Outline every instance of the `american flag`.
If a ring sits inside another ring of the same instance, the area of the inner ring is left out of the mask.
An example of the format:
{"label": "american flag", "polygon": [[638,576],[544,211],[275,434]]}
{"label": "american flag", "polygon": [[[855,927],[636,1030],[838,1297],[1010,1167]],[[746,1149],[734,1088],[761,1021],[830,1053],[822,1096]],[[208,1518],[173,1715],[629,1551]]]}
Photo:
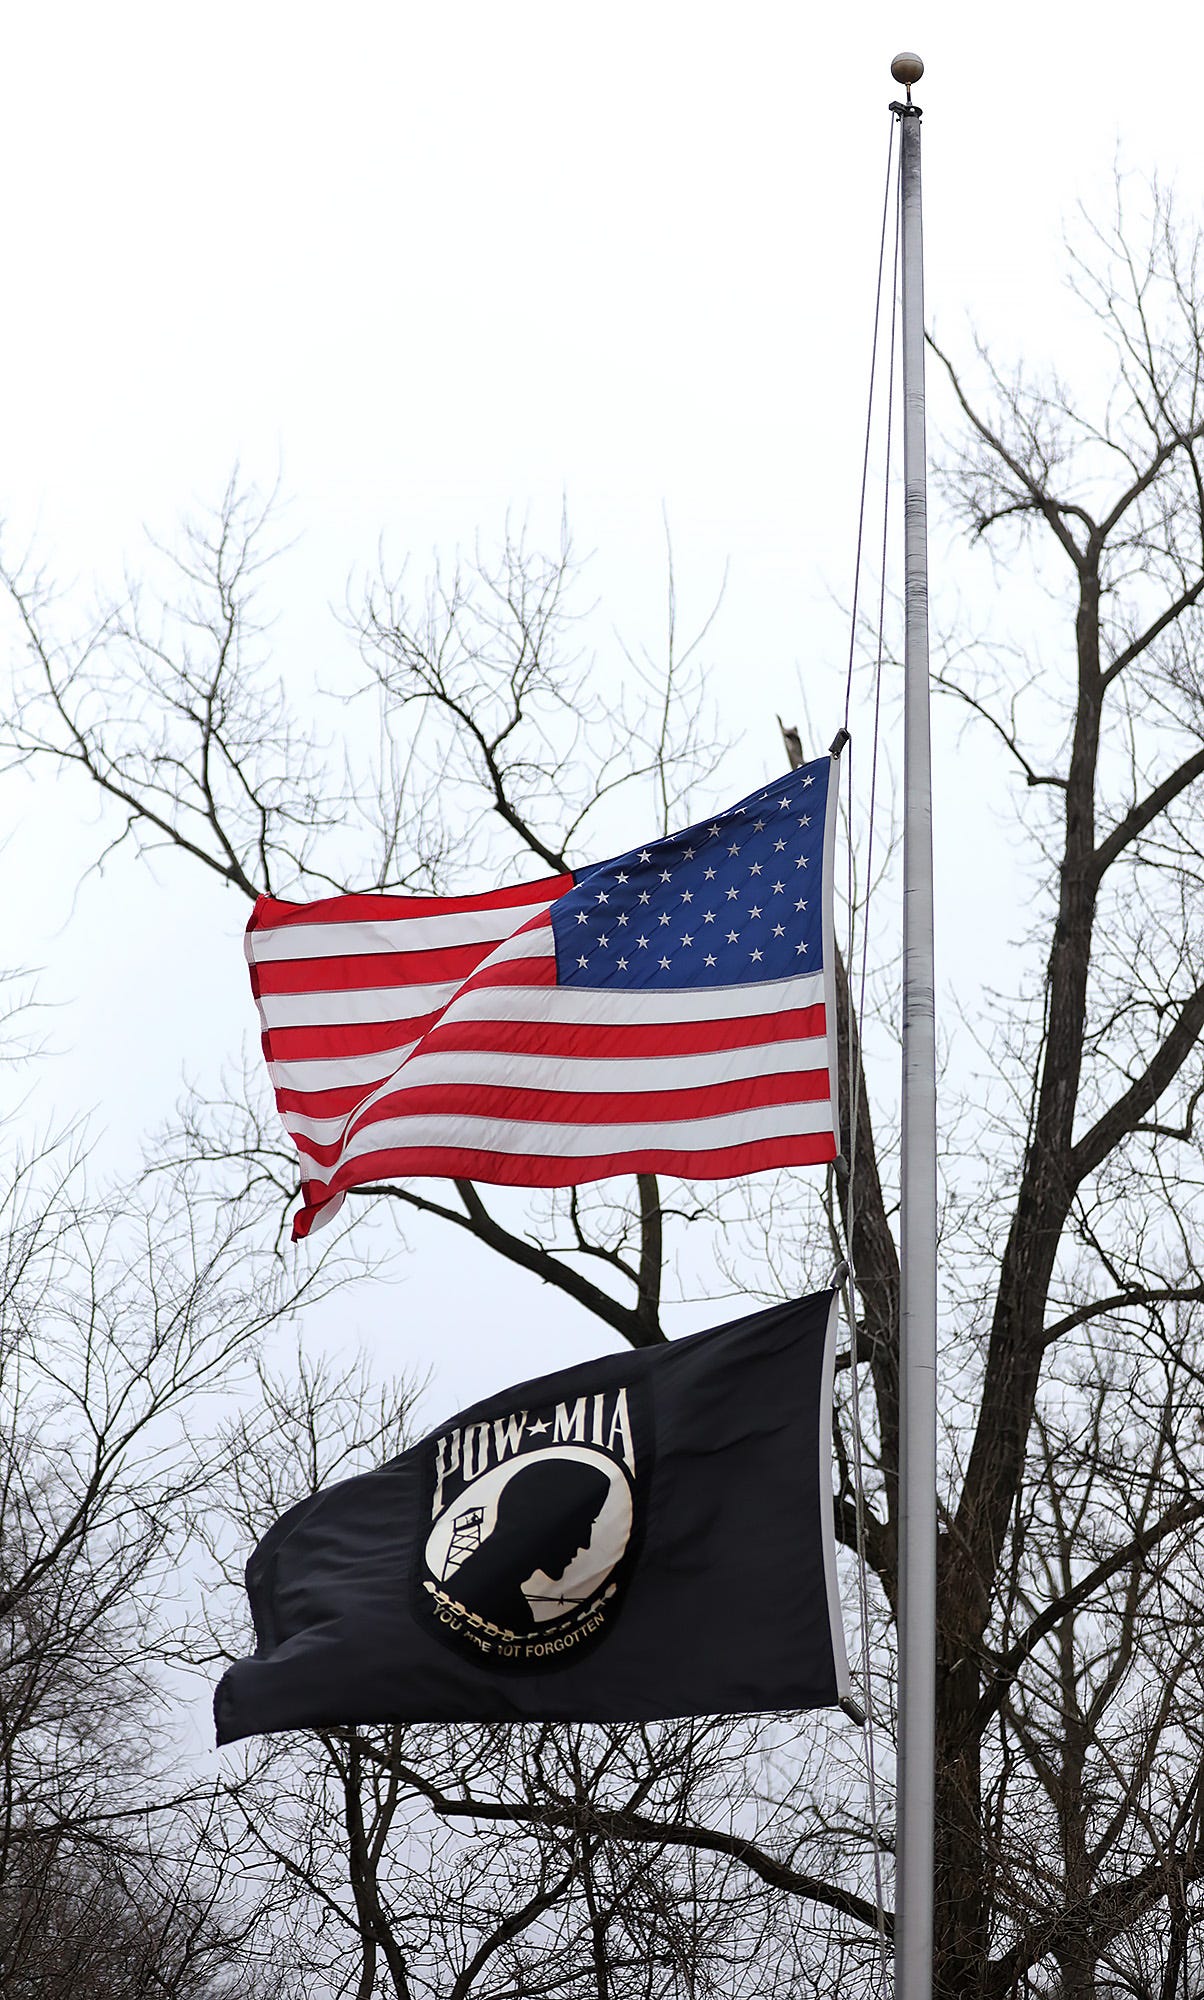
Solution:
{"label": "american flag", "polygon": [[294,1221],[294,1238],[333,1215],[349,1189],[407,1177],[454,1177],[526,1187],[569,1186],[637,1170],[716,1180],[763,1168],[827,1162],[837,1155],[831,857],[837,788],[835,759],[820,758],[702,823],[594,867],[517,887],[447,898],[351,894],[298,905],[261,896],[248,926],[246,948],[277,1105],[300,1154],[304,1201]]}

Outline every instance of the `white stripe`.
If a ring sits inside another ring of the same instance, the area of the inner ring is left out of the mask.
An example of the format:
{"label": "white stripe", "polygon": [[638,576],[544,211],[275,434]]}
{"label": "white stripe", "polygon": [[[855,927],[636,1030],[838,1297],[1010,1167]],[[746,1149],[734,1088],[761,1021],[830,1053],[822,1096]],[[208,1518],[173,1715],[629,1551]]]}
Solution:
{"label": "white stripe", "polygon": [[[353,1113],[324,1118],[311,1117],[291,1110],[279,1113],[291,1138],[305,1137],[317,1144],[330,1145],[338,1142],[348,1123],[350,1117],[359,1114]],[[323,1172],[328,1174],[334,1169],[326,1167]]]}
{"label": "white stripe", "polygon": [[[677,1090],[719,1086],[750,1077],[827,1069],[826,1037],[819,1037],[681,1056],[626,1059],[563,1059],[550,1061],[538,1055],[461,1051],[415,1057],[390,1083],[383,1082],[379,1100],[404,1109],[404,1093],[410,1089],[444,1083],[563,1091],[580,1095],[615,1092],[656,1092],[667,1098]],[[318,1118],[292,1112],[285,1114],[289,1130],[323,1144],[335,1143],[351,1119],[357,1127],[369,1107],[366,1103],[349,1114]]]}
{"label": "white stripe", "polygon": [[494,949],[469,978],[486,968],[513,959],[551,958],[555,956],[554,934],[550,922],[534,922],[531,929],[520,929]]}
{"label": "white stripe", "polygon": [[455,980],[435,985],[352,989],[347,991],[260,995],[260,1010],[268,1030],[296,1026],[337,1028],[376,1022],[394,1022],[403,1036],[408,1022],[419,1023],[448,1004],[460,989],[460,982]]}
{"label": "white stripe", "polygon": [[747,982],[738,986],[677,989],[671,988],[509,987],[479,987],[467,983],[442,1018],[447,1022],[478,1020],[549,1022],[572,1025],[645,1026],[664,1023],[743,1018],[821,1004],[825,1001],[823,972],[775,981]]}
{"label": "white stripe", "polygon": [[[406,1023],[446,1008],[445,1021],[495,1020],[619,1026],[747,1017],[822,1003],[824,996],[823,972],[792,979],[747,983],[741,986],[680,989],[621,989],[509,985],[483,986],[452,981],[435,985],[354,989],[329,993],[273,994],[260,996],[260,1011],[268,1029],[298,1026],[342,1026],[394,1020],[404,1035]],[[523,952],[524,957],[549,956],[546,947]],[[549,935],[542,927],[526,936],[542,940]],[[404,1020],[397,1010],[405,1004]]]}
{"label": "white stripe", "polygon": [[507,938],[517,928],[551,904],[547,893],[533,894],[531,901],[498,908],[460,911],[366,922],[332,920],[324,923],[286,924],[246,932],[246,955],[253,964],[345,956],[374,955],[489,944]]}
{"label": "white stripe", "polygon": [[[364,1155],[431,1147],[457,1147],[528,1157],[573,1158],[635,1150],[710,1151],[769,1138],[828,1132],[833,1129],[833,1110],[829,1100],[761,1107],[691,1119],[586,1126],[506,1119],[475,1118],[469,1115],[421,1114],[370,1125],[352,1139],[336,1167],[324,1170],[328,1179],[345,1164]],[[402,1163],[395,1171],[407,1171]]]}
{"label": "white stripe", "polygon": [[612,1092],[659,1092],[668,1095],[677,1090],[715,1085],[764,1074],[782,1074],[797,1069],[827,1069],[826,1039],[823,1035],[790,1041],[665,1057],[548,1059],[536,1054],[476,1051],[449,1051],[415,1055],[395,1080],[398,1091],[432,1085],[464,1083],[588,1094]]}
{"label": "white stripe", "polygon": [[276,1090],[287,1089],[307,1094],[319,1091],[357,1085],[367,1090],[391,1077],[419,1044],[414,1039],[397,1048],[361,1056],[338,1056],[300,1061],[275,1061],[268,1064],[270,1077]]}

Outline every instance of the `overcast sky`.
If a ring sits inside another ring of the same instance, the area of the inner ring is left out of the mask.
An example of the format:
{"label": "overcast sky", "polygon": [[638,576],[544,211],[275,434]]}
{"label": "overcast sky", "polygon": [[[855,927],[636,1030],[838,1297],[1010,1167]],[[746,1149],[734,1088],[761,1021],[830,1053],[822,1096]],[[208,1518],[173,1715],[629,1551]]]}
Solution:
{"label": "overcast sky", "polygon": [[[1114,161],[1173,180],[1189,205],[1200,182],[1198,8],[911,5],[818,10],[779,4],[410,4],[133,6],[20,9],[7,24],[0,129],[7,298],[0,329],[0,503],[12,548],[28,542],[79,592],[138,564],[143,525],[169,540],[179,514],[217,499],[235,463],[264,486],[280,477],[294,549],[279,571],[276,664],[303,691],[346,646],[329,608],[385,542],[415,559],[499,535],[507,513],[551,535],[563,501],[591,567],[600,675],[620,671],[614,632],[655,644],[664,616],[664,520],[671,527],[685,622],[707,612],[727,563],[731,580],[712,644],[735,797],[781,765],[773,715],[812,712],[822,748],[839,721],[873,288],[896,50],[922,53],[929,321],[963,355],[977,326],[1002,356],[1054,357],[1072,380],[1080,334],[1062,287],[1062,225],[1108,196]],[[16,779],[2,787],[10,959],[40,967],[56,1046],[41,1101],[90,1110],[118,1157],[171,1108],[184,1072],[208,1082],[254,1027],[239,941],[246,908],[169,859],[151,882],[128,860],[74,891],[104,836],[83,793]],[[598,1348],[585,1323],[552,1331],[551,1307],[518,1279],[492,1297],[510,1338],[480,1340],[473,1316],[485,1266],[470,1259],[456,1273],[460,1331],[446,1341],[432,1414],[527,1370]],[[352,1331],[396,1332],[399,1364],[427,1359],[438,1247],[423,1237],[416,1267],[391,1297],[349,1307]],[[945,870],[945,916],[963,942],[1007,938],[1008,912],[988,926],[973,881]],[[967,764],[942,778],[945,825],[978,807],[979,775]],[[984,564],[975,616],[989,619],[998,583]],[[934,573],[934,624],[952,613]],[[989,816],[956,839],[991,839]]]}

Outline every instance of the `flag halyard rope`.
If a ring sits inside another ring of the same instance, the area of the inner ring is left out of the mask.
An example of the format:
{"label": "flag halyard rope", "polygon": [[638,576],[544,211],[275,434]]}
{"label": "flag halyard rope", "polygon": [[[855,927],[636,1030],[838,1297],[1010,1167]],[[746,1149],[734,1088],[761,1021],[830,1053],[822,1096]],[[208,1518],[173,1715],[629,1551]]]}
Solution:
{"label": "flag halyard rope", "polygon": [[[874,1703],[870,1667],[869,1607],[865,1557],[864,1445],[860,1403],[859,1332],[853,1247],[858,1117],[862,1076],[859,1038],[851,1018],[847,1037],[849,1126],[845,1307],[850,1329],[850,1407],[857,1562],[856,1567],[861,1649],[861,1684],[866,1762],[867,1801],[872,1847],[880,1988],[886,1993],[891,1950],[886,1930],[883,1850],[879,1824],[879,1791]],[[884,650],[885,586],[897,338],[899,236],[899,196],[896,190],[894,241],[891,268],[891,299],[882,519],[867,842],[855,1022],[864,1019],[868,956],[869,908],[872,892]],[[848,730],[857,632],[891,184],[895,119],[891,118],[879,252],[845,692],[844,727]],[[847,954],[849,1006],[852,1010],[854,966],[857,958],[856,902],[852,841],[847,848]],[[853,786],[851,766],[847,794],[851,804]]]}

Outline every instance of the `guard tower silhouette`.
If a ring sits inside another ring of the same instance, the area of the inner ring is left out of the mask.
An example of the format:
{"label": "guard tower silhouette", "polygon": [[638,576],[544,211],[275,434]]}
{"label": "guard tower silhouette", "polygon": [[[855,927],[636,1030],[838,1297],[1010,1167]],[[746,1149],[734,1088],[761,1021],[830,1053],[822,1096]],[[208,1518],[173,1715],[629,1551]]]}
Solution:
{"label": "guard tower silhouette", "polygon": [[444,1559],[442,1580],[446,1580],[450,1571],[456,1568],[481,1545],[484,1511],[483,1507],[473,1507],[466,1510],[456,1518],[451,1539]]}

